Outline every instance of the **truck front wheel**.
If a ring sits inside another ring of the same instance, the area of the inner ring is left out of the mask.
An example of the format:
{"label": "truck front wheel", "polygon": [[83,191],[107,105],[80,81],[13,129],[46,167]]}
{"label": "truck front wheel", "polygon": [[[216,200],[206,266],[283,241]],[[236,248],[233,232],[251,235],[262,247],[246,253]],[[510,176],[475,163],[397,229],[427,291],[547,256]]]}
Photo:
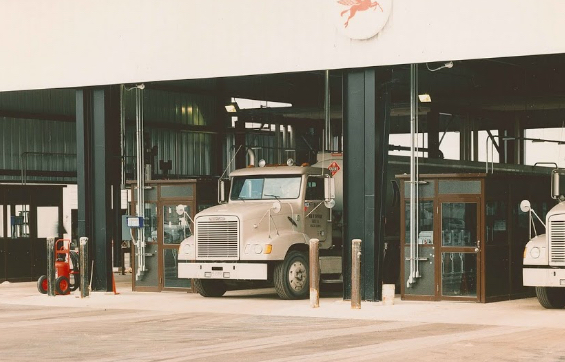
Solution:
{"label": "truck front wheel", "polygon": [[544,308],[551,309],[559,309],[565,307],[565,288],[557,287],[535,287],[536,295],[539,302]]}
{"label": "truck front wheel", "polygon": [[298,251],[292,251],[288,253],[283,261],[275,266],[274,273],[274,285],[277,293],[281,299],[303,299],[307,297],[309,293],[309,276],[308,271],[309,269],[307,256],[303,253]]}
{"label": "truck front wheel", "polygon": [[221,280],[213,279],[194,279],[193,282],[196,290],[201,296],[206,297],[220,297],[224,295],[226,291],[225,283]]}

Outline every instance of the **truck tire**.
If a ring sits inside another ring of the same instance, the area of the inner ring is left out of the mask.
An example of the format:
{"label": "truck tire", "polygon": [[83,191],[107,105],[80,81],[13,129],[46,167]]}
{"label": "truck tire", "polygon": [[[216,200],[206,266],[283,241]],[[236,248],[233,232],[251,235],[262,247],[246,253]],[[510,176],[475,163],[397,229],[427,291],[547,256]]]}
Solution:
{"label": "truck tire", "polygon": [[559,309],[565,307],[565,288],[555,287],[535,287],[536,295],[539,302],[544,308],[551,309]]}
{"label": "truck tire", "polygon": [[221,280],[213,279],[193,279],[194,285],[196,290],[201,296],[206,297],[220,297],[224,295],[226,291],[225,283]]}
{"label": "truck tire", "polygon": [[274,271],[274,283],[275,289],[280,298],[285,300],[296,299],[305,299],[309,294],[309,272],[308,258],[304,253],[297,251],[291,251],[286,256],[284,260],[276,265]]}

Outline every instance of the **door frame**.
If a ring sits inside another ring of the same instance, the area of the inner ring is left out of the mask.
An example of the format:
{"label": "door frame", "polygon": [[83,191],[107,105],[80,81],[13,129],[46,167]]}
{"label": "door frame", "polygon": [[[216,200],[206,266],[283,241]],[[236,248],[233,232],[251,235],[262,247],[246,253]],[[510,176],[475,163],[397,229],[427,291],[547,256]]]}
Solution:
{"label": "door frame", "polygon": [[[181,291],[190,291],[194,292],[194,288],[191,282],[191,287],[186,288],[176,287],[165,287],[164,258],[165,250],[174,249],[178,249],[179,244],[165,244],[163,239],[164,235],[164,222],[163,207],[166,205],[173,205],[184,204],[190,207],[190,216],[193,221],[196,213],[197,202],[196,193],[196,183],[191,180],[172,180],[160,181],[155,181],[146,183],[157,190],[151,197],[145,200],[145,204],[150,204],[155,205],[157,218],[157,240],[146,243],[156,247],[157,267],[157,283],[154,285],[140,285],[135,281],[135,276],[137,268],[136,247],[131,243],[132,286],[132,290],[142,292],[160,292],[164,290]],[[175,196],[163,196],[162,191],[162,186],[183,186],[190,185],[193,189],[191,195]],[[135,215],[137,202],[136,197],[136,188],[133,182],[130,191],[132,194],[130,208],[131,215]],[[194,230],[194,224],[190,227]]]}

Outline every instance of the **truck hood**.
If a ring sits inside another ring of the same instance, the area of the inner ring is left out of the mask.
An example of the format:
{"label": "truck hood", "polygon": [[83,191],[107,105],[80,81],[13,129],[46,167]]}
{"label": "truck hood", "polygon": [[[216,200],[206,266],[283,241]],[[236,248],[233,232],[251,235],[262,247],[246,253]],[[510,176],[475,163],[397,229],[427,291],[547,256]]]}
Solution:
{"label": "truck hood", "polygon": [[564,214],[565,212],[565,202],[560,202],[551,209],[547,214],[547,218],[557,214]]}
{"label": "truck hood", "polygon": [[[259,202],[247,201],[240,203],[232,203],[214,206],[206,209],[196,215],[196,218],[208,216],[236,216],[241,220],[239,221],[257,219],[263,217],[268,210],[272,207],[274,202],[266,201]],[[282,203],[282,208],[279,214],[290,214],[290,210],[289,206]]]}

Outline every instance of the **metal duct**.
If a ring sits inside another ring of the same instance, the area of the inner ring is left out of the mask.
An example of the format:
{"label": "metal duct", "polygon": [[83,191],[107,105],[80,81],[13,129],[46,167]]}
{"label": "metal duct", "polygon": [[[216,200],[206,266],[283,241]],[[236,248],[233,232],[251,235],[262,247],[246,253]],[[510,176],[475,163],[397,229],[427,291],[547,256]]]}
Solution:
{"label": "metal duct", "polygon": [[247,151],[249,159],[249,166],[255,166],[255,152],[250,148],[248,148]]}

